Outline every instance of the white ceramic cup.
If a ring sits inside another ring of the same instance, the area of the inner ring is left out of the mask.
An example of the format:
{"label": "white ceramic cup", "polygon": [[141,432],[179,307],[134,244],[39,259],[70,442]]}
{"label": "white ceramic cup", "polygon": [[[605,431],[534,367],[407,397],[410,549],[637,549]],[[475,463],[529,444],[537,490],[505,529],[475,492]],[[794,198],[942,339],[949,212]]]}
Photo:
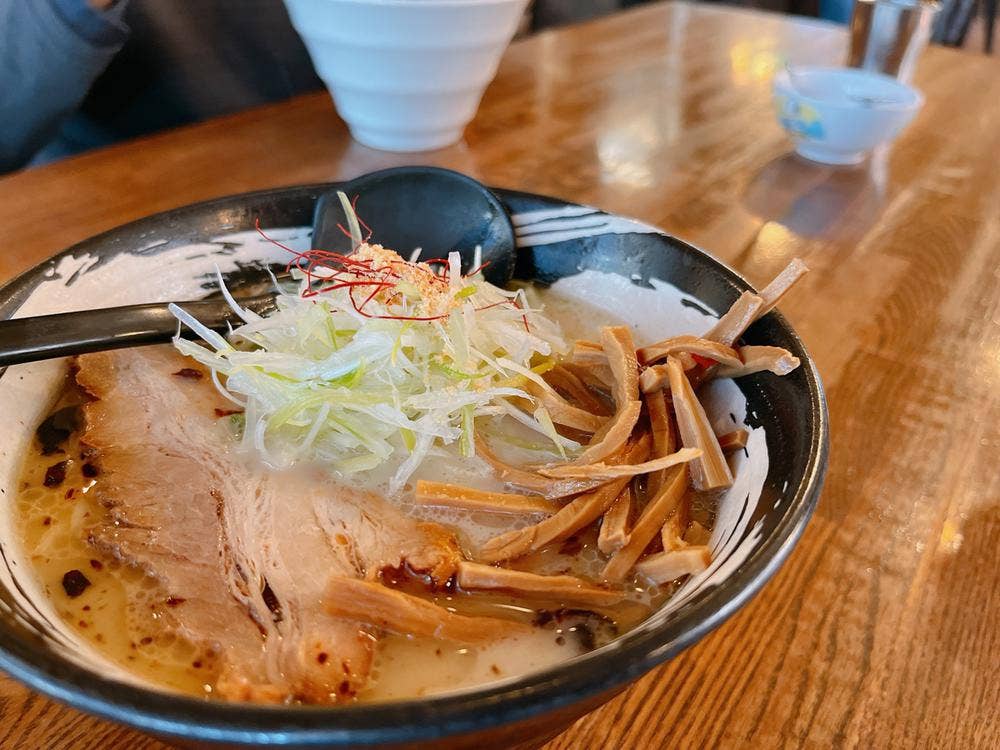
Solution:
{"label": "white ceramic cup", "polygon": [[456,143],[474,114],[525,9],[528,0],[284,0],[292,23],[306,45],[318,75],[323,79],[341,115],[357,142],[386,151],[419,151],[437,149]]}

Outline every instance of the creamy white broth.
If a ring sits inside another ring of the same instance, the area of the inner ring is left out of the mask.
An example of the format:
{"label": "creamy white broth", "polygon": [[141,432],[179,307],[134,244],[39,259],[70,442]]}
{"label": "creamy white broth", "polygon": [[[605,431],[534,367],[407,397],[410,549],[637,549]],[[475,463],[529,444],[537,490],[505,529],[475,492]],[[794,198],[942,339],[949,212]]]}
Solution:
{"label": "creamy white broth", "polygon": [[[135,605],[148,599],[150,581],[137,572],[105,560],[102,571],[88,570],[95,584],[80,598],[66,601],[57,580],[69,566],[89,565],[97,556],[82,537],[88,514],[100,511],[83,502],[69,506],[63,501],[69,482],[51,492],[33,486],[47,458],[29,457],[24,473],[24,488],[18,501],[22,536],[43,588],[68,627],[119,664],[159,686],[210,697],[214,673],[211,658],[173,636],[156,633],[159,618],[170,616]],[[434,694],[475,687],[540,669],[584,652],[592,632],[581,638],[578,621],[566,620],[522,637],[477,648],[388,634],[381,639],[368,688],[356,697],[360,700],[385,700]],[[531,295],[562,327],[566,338],[595,338],[600,325],[630,324],[639,345],[677,333],[702,332],[713,319],[694,309],[661,302],[657,289],[643,289],[614,275],[589,272],[561,281],[547,289],[533,289]],[[468,551],[500,532],[536,522],[540,518],[415,507],[407,490],[394,502],[406,513],[454,528],[462,547]],[[410,488],[421,477],[484,489],[503,489],[484,460],[458,458],[453,448],[442,448],[428,458],[409,481]],[[513,563],[540,572],[571,572],[596,579],[605,559],[596,551],[596,534],[582,534],[568,555],[553,549]],[[642,620],[649,605],[660,606],[670,592],[639,584],[630,590],[630,603],[619,618],[626,629]],[[537,605],[506,598],[475,595],[472,608],[488,613],[500,610],[527,621],[535,619]],[[350,477],[350,483],[384,492],[392,466],[383,470]],[[470,607],[467,595],[435,594],[437,603],[466,612]],[[79,492],[90,480],[72,473],[80,469],[72,464],[68,481],[80,481]],[[700,519],[708,524],[714,515],[714,507],[701,507]],[[507,418],[496,429],[527,431]],[[727,410],[730,394],[720,406]]]}

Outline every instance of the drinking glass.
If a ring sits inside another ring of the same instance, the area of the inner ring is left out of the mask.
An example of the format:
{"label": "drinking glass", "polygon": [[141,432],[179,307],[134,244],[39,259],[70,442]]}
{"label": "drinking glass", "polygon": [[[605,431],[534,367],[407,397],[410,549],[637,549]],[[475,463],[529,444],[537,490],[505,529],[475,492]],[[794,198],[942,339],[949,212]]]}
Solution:
{"label": "drinking glass", "polygon": [[939,8],[937,3],[924,0],[856,0],[850,26],[850,46],[846,64],[850,67],[855,67],[891,75],[906,84],[910,81],[917,61],[927,44],[930,36],[933,19]]}

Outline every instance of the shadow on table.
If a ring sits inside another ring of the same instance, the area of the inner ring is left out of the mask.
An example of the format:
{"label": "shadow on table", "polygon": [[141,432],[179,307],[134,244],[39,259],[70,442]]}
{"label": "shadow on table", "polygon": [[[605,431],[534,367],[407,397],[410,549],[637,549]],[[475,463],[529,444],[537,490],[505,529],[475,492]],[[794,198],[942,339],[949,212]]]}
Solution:
{"label": "shadow on table", "polygon": [[884,204],[886,176],[886,152],[880,151],[860,165],[853,167],[828,166],[809,161],[793,153],[783,155],[766,164],[748,184],[743,194],[743,204],[747,210],[762,219],[779,223],[798,235],[813,238],[843,238],[863,235],[876,221]]}

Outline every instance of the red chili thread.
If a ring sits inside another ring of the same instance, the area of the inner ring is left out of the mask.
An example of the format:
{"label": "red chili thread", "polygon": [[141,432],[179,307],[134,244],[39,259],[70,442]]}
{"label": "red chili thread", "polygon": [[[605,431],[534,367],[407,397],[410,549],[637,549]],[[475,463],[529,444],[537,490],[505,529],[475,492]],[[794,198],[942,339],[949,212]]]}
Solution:
{"label": "red chili thread", "polygon": [[[372,259],[358,259],[336,252],[319,249],[313,249],[303,252],[297,251],[274,239],[262,230],[259,217],[255,217],[255,229],[264,239],[294,256],[284,268],[287,273],[294,267],[302,272],[306,280],[306,289],[300,294],[304,298],[309,299],[319,294],[344,288],[348,289],[348,296],[356,312],[367,318],[415,321],[432,321],[447,318],[448,314],[428,316],[375,315],[365,312],[363,308],[383,289],[396,287],[396,283],[388,281],[388,277],[403,278],[390,267],[400,264],[419,269],[436,281],[447,284],[443,276],[450,264],[446,258],[434,258],[419,264],[412,264],[402,259],[389,261],[390,265],[372,269]],[[373,286],[373,290],[359,307],[353,295],[354,287]],[[482,310],[508,303],[519,309],[516,301],[503,300],[477,309]],[[462,277],[466,279],[480,272],[489,265],[489,260]],[[361,276],[362,280],[343,281],[340,277],[345,273]],[[365,242],[372,236],[372,229],[358,216],[359,223],[368,231]],[[317,266],[334,272],[329,276],[319,276],[316,272]],[[526,314],[521,314],[526,330],[530,332]],[[312,288],[316,281],[328,285],[318,289]],[[349,232],[338,223],[338,227],[345,235],[350,236]],[[390,297],[386,304],[401,295],[397,292]],[[433,268],[434,264],[442,266],[436,274]],[[358,195],[352,201],[352,207],[356,207]],[[381,276],[377,279],[372,278],[377,274]]]}
{"label": "red chili thread", "polygon": [[361,307],[363,308],[377,295],[380,290],[386,286],[393,287],[396,285],[386,283],[380,286],[376,286],[362,304]]}
{"label": "red chili thread", "polygon": [[401,278],[401,275],[394,271],[391,265],[387,265],[376,269],[372,269],[374,273],[381,273],[393,276],[397,278]]}
{"label": "red chili thread", "polygon": [[491,264],[491,261],[486,261],[481,263],[478,267],[468,272],[465,276],[465,278],[473,277],[474,276],[486,268]]}
{"label": "red chili thread", "polygon": [[[355,217],[361,227],[365,229],[367,233],[363,238],[358,246],[353,249],[357,250],[360,245],[368,242],[371,238],[374,232],[358,214],[356,208],[359,196],[355,195],[351,202]],[[346,236],[353,241],[353,235],[339,223],[335,226]]]}
{"label": "red chili thread", "polygon": [[314,291],[312,296],[318,293],[325,293],[339,289],[346,288],[350,288],[364,286],[374,286],[376,287],[372,293],[372,297],[379,291],[384,288],[394,288],[395,285],[390,283],[383,283],[372,281],[344,281],[330,286],[324,287]]}
{"label": "red chili thread", "polygon": [[351,204],[355,214],[355,216],[361,227],[363,227],[367,232],[363,242],[367,243],[373,235],[373,231],[360,216],[357,211],[357,204],[359,197],[357,193],[352,200]]}
{"label": "red chili thread", "polygon": [[481,307],[475,308],[475,311],[482,311],[490,309],[505,304],[508,300],[501,300],[501,301],[489,304]]}
{"label": "red chili thread", "polygon": [[357,303],[353,296],[353,288],[348,290],[348,295],[353,306],[356,312],[369,319],[382,319],[412,321],[430,321],[442,319],[448,317],[448,314],[433,316],[408,316],[386,315],[374,315],[367,313],[358,307]]}
{"label": "red chili thread", "polygon": [[260,226],[260,220],[258,216],[255,220],[255,227],[257,232],[267,241],[295,255],[299,255],[298,252],[275,240],[264,233]]}
{"label": "red chili thread", "polygon": [[405,265],[417,269],[426,274],[431,279],[440,283],[447,284],[447,282],[438,275],[430,268],[425,265],[422,261],[417,264],[412,264],[404,260],[403,259],[390,261],[390,263],[396,265]]}

